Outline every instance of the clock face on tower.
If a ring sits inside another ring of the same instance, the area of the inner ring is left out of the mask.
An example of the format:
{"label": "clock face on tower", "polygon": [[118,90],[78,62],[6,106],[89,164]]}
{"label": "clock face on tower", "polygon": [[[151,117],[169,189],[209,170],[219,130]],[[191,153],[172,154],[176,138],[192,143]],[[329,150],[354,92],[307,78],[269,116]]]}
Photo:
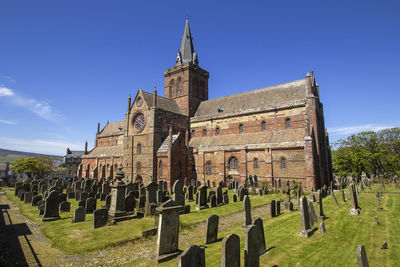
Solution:
{"label": "clock face on tower", "polygon": [[136,130],[136,131],[140,132],[144,129],[145,123],[145,117],[143,113],[138,113],[134,118],[133,123]]}

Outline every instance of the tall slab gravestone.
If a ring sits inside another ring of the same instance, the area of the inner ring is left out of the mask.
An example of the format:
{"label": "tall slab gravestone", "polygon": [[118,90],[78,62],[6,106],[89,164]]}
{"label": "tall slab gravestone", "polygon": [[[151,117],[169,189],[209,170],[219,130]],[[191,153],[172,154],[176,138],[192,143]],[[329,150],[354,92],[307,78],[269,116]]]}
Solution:
{"label": "tall slab gravestone", "polygon": [[351,201],[351,207],[350,214],[353,215],[359,215],[360,213],[360,209],[358,205],[358,203],[356,191],[355,189],[356,189],[354,184],[351,184],[349,188]]}
{"label": "tall slab gravestone", "polygon": [[245,230],[245,238],[244,259],[244,266],[247,267],[258,267],[259,265],[259,230],[257,226],[255,225],[249,225]]}
{"label": "tall slab gravestone", "polygon": [[209,244],[217,241],[218,232],[219,216],[216,215],[212,215],[208,217],[206,221],[206,229],[205,244]]}
{"label": "tall slab gravestone", "polygon": [[44,214],[42,220],[43,221],[49,221],[56,220],[60,219],[59,212],[59,207],[58,192],[53,190],[54,191],[51,191],[47,197],[46,196],[44,207]]}
{"label": "tall slab gravestone", "polygon": [[309,237],[311,233],[310,218],[308,205],[306,196],[301,196],[299,202],[300,200],[300,205],[299,209],[301,220],[301,231],[298,233],[302,236]]}
{"label": "tall slab gravestone", "polygon": [[238,235],[234,234],[230,234],[224,238],[222,242],[221,255],[221,267],[240,267],[240,239]]}
{"label": "tall slab gravestone", "polygon": [[204,247],[200,247],[196,245],[191,245],[185,249],[181,255],[179,255],[178,260],[178,266],[181,267],[205,267],[205,249]]}
{"label": "tall slab gravestone", "polygon": [[247,226],[251,225],[252,221],[251,214],[251,205],[249,197],[246,195],[244,198],[243,202],[244,210],[244,223],[243,227],[247,227]]}

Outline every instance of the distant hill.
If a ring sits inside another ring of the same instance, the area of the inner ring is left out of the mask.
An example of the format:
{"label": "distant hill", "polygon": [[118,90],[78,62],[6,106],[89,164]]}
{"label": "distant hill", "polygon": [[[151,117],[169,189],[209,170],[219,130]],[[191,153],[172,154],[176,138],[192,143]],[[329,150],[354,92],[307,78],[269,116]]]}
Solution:
{"label": "distant hill", "polygon": [[18,151],[3,149],[0,148],[0,166],[4,165],[6,162],[10,162],[10,163],[20,158],[27,157],[42,157],[44,156],[53,158],[55,160],[61,160],[64,158],[61,156],[51,155],[43,154],[28,152]]}

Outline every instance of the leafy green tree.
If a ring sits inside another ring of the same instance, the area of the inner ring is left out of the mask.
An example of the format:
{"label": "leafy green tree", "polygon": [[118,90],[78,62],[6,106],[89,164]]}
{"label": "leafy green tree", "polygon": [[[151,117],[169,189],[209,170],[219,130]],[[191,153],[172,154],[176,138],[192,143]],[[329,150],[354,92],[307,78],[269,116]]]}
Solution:
{"label": "leafy green tree", "polygon": [[52,165],[51,161],[50,161],[45,158],[25,157],[27,158],[21,158],[17,160],[12,163],[11,170],[17,173],[23,173],[27,174],[29,178],[39,177],[43,177],[49,173],[52,169]]}

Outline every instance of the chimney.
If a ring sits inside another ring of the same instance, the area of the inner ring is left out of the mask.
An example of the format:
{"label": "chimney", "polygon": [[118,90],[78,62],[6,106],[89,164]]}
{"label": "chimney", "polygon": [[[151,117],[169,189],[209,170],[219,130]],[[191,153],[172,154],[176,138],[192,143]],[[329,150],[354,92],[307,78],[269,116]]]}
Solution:
{"label": "chimney", "polygon": [[86,140],[85,145],[85,149],[84,154],[88,154],[88,143]]}
{"label": "chimney", "polygon": [[97,130],[97,134],[101,133],[100,132],[100,122],[98,122]]}
{"label": "chimney", "polygon": [[156,86],[154,87],[153,100],[153,107],[156,107],[157,105],[157,93]]}
{"label": "chimney", "polygon": [[129,114],[131,107],[131,96],[129,93],[128,100],[128,104],[127,111]]}

